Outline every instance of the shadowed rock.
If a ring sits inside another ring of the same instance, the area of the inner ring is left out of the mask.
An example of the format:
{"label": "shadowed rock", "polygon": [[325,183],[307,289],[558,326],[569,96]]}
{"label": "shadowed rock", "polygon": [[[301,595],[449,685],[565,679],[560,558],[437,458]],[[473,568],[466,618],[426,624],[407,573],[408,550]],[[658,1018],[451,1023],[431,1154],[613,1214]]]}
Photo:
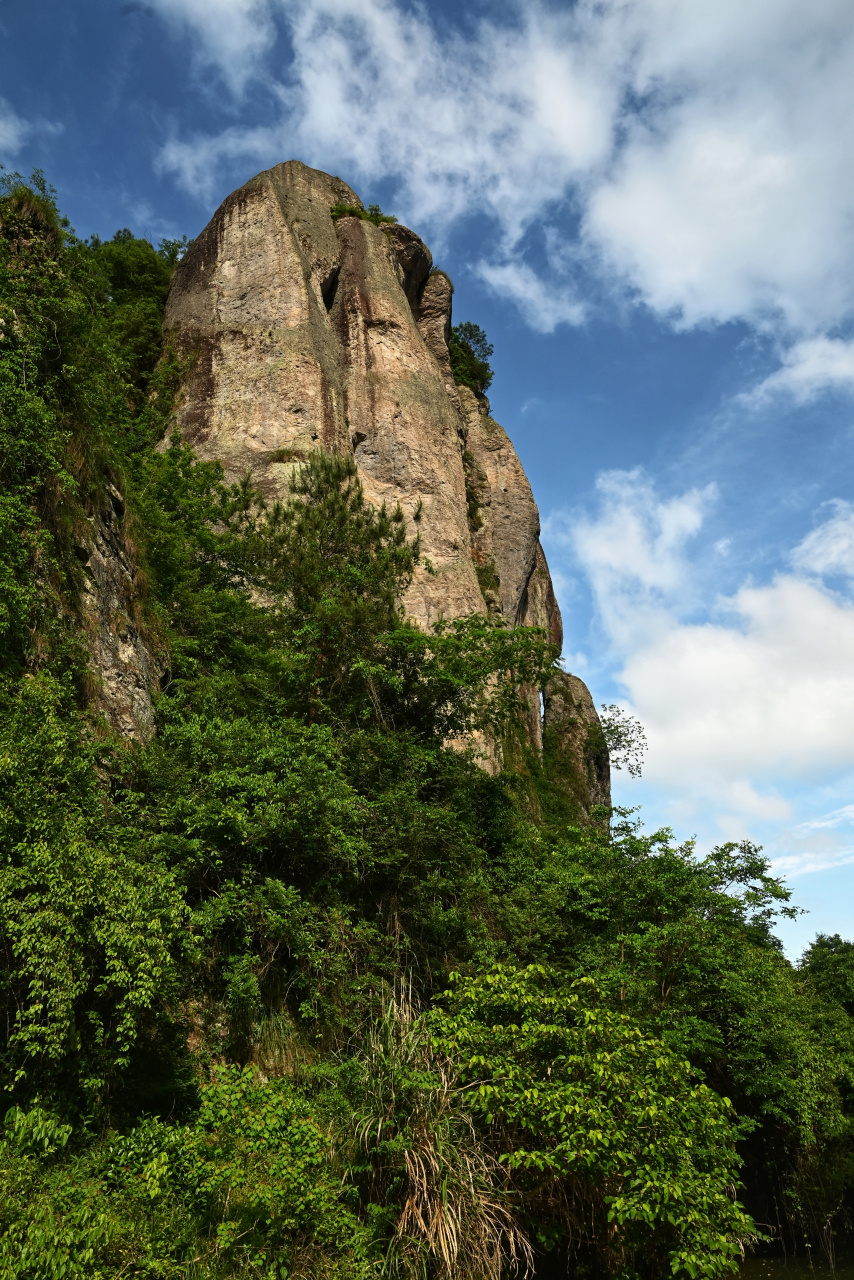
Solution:
{"label": "shadowed rock", "polygon": [[578,677],[568,673],[557,672],[543,691],[543,764],[547,777],[564,792],[577,807],[579,817],[587,820],[594,805],[611,805],[610,767],[607,747],[598,714],[587,686]]}
{"label": "shadowed rock", "polygon": [[116,488],[110,484],[105,491],[102,507],[90,520],[88,529],[80,535],[75,551],[83,571],[81,602],[89,651],[89,666],[92,677],[90,700],[94,710],[102,715],[116,733],[129,740],[147,741],[155,730],[152,691],[158,683],[163,667],[159,656],[143,633],[136,616],[137,570],[124,528],[124,500]]}

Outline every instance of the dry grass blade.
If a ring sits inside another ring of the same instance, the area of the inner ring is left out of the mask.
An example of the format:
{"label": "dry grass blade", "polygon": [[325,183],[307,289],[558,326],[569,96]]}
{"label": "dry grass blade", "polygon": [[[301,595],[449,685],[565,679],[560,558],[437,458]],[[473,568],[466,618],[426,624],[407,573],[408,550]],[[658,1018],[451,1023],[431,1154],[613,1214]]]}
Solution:
{"label": "dry grass blade", "polygon": [[422,1277],[429,1265],[430,1274],[498,1280],[507,1270],[527,1272],[532,1261],[532,1249],[502,1191],[504,1170],[479,1139],[450,1064],[435,1052],[423,1018],[414,1007],[410,992],[402,989],[386,1001],[382,1016],[373,1026],[360,1059],[360,1106],[353,1118],[357,1140],[369,1157],[371,1173],[366,1191],[374,1203],[394,1203],[398,1208],[395,1230],[386,1256],[389,1274]]}

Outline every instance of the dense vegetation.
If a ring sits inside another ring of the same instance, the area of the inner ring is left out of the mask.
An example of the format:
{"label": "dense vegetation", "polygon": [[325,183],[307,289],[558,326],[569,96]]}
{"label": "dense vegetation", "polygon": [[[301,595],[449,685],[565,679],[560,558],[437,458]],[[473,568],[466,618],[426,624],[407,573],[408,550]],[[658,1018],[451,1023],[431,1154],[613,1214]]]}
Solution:
{"label": "dense vegetation", "polygon": [[[554,657],[540,634],[469,619],[426,636],[405,625],[398,602],[419,558],[398,514],[367,505],[351,462],[328,457],[295,467],[291,502],[268,508],[248,481],[230,488],[175,438],[160,451],[178,365],[160,343],[159,317],[180,245],[152,246],[121,231],[110,242],[79,243],[59,217],[49,188],[9,177],[0,197],[0,982],[5,1009],[0,1054],[6,1101],[0,1172],[0,1279],[78,1277],[500,1276],[532,1266],[537,1276],[724,1276],[759,1232],[830,1250],[850,1211],[854,944],[819,936],[798,969],[785,960],[772,932],[790,897],[753,846],[727,845],[702,858],[666,831],[645,834],[630,813],[600,814],[582,825],[549,760],[533,757],[520,734],[519,689],[542,682]],[[87,663],[84,547],[109,485],[122,495],[122,539],[139,566],[130,609],[163,671],[151,741],[125,744],[94,713],[97,690]],[[492,775],[447,740],[479,742],[497,740],[514,768]]]}

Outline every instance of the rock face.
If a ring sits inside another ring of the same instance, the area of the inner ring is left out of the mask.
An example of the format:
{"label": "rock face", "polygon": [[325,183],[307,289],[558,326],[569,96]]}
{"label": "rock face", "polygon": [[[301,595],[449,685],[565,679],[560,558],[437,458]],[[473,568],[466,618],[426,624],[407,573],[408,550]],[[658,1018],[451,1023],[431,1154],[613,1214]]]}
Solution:
{"label": "rock face", "polygon": [[124,531],[124,501],[118,490],[109,484],[100,510],[89,520],[89,528],[74,548],[83,569],[82,611],[88,638],[93,686],[90,701],[95,711],[103,715],[113,730],[126,739],[146,741],[154,731],[154,716],[151,693],[161,675],[157,661],[134,616],[137,570]]}
{"label": "rock face", "polygon": [[583,819],[588,819],[595,805],[610,805],[610,765],[608,752],[598,715],[589,690],[579,678],[568,673],[558,672],[543,691],[543,754],[545,771],[552,781],[566,796]]}
{"label": "rock face", "polygon": [[[166,310],[165,333],[189,367],[176,407],[175,425],[201,458],[220,460],[230,481],[249,472],[269,497],[284,497],[293,467],[315,449],[353,453],[368,499],[402,507],[412,537],[418,508],[422,553],[433,569],[419,568],[404,601],[407,614],[419,625],[489,610],[510,623],[544,627],[558,646],[563,638],[561,621],[539,535],[539,517],[528,480],[506,432],[490,417],[488,400],[454,384],[448,350],[453,288],[445,274],[433,271],[430,251],[413,231],[396,224],[377,225],[354,216],[331,217],[333,205],[362,206],[356,194],[341,180],[292,160],[260,174],[226,199],[176,270]],[[532,693],[532,737],[539,738],[539,695]]]}

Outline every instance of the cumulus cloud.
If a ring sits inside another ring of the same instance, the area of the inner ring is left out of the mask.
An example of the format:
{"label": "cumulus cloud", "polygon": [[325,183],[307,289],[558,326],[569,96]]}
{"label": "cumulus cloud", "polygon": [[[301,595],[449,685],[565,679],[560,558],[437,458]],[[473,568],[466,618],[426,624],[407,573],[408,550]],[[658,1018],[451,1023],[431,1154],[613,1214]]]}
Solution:
{"label": "cumulus cloud", "polygon": [[650,777],[684,784],[703,775],[725,780],[730,787],[744,779],[819,777],[825,769],[854,768],[854,671],[850,660],[854,647],[854,604],[794,575],[781,575],[765,587],[745,587],[716,603],[713,620],[697,625],[674,622],[656,640],[626,654],[621,677],[650,736]]}
{"label": "cumulus cloud", "polygon": [[624,118],[629,133],[609,172],[594,186],[588,208],[588,231],[617,270],[629,278],[652,307],[686,324],[746,318],[757,324],[780,323],[795,330],[813,330],[833,323],[853,305],[848,282],[837,273],[843,262],[851,266],[854,242],[851,214],[854,188],[849,166],[853,140],[848,118],[854,90],[854,35],[847,6],[839,0],[819,0],[807,7],[790,0],[754,0],[752,4],[649,1],[609,9],[609,18],[638,49],[629,83],[642,108]]}
{"label": "cumulus cloud", "polygon": [[[537,324],[539,293],[530,267],[518,266],[521,238],[533,225],[552,243],[572,240],[575,250],[538,288],[560,299],[541,326],[582,320],[577,278],[632,295],[680,326],[744,319],[801,344],[778,386],[801,389],[842,367],[844,352],[803,344],[830,331],[851,313],[854,266],[854,167],[851,162],[854,109],[854,29],[847,0],[755,0],[749,6],[726,0],[712,7],[698,0],[585,0],[563,10],[538,2],[505,6],[500,20],[482,19],[462,33],[394,0],[155,0],[160,12],[194,30],[203,56],[238,90],[252,74],[269,85],[280,104],[278,119],[263,128],[231,128],[218,135],[172,141],[162,161],[192,189],[209,196],[216,167],[224,163],[267,164],[294,154],[364,180],[395,179],[400,211],[435,229],[473,211],[493,214],[503,239],[495,260],[480,265],[481,274]],[[277,21],[290,37],[291,59],[276,77],[267,57]]]}
{"label": "cumulus cloud", "polygon": [[694,595],[687,553],[689,541],[699,532],[706,511],[718,495],[714,484],[663,500],[659,498],[651,481],[640,469],[601,473],[596,482],[597,513],[554,513],[544,521],[543,536],[549,545],[571,552],[589,578],[597,610],[612,643],[622,650],[638,643],[642,636],[648,645],[671,625],[674,610],[687,609]]}
{"label": "cumulus cloud", "polygon": [[[667,792],[683,821],[694,822],[711,807],[719,834],[731,839],[766,824],[798,817],[793,788],[817,786],[854,770],[854,600],[827,587],[819,574],[854,573],[854,511],[843,503],[791,552],[791,569],[764,585],[745,583],[733,593],[706,598],[694,548],[715,493],[706,489],[662,499],[642,472],[610,472],[598,482],[596,511],[554,517],[544,526],[548,549],[558,548],[557,560],[570,556],[590,581],[603,633],[619,669],[618,679],[626,692],[626,707],[645,724],[649,745],[645,774],[648,783]],[[848,858],[850,838],[815,836],[815,830],[793,823],[789,868],[812,869]]]}

